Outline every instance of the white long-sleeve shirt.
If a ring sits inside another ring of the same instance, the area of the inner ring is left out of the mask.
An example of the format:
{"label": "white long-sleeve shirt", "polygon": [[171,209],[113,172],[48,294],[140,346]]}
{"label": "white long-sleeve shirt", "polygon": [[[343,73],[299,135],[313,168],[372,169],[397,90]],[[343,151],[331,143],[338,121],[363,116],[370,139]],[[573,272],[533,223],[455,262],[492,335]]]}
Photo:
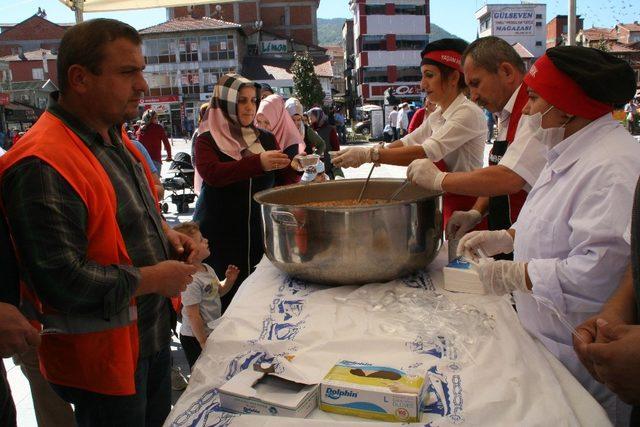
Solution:
{"label": "white long-sleeve shirt", "polygon": [[[514,260],[528,262],[528,273],[533,285],[532,293],[548,298],[574,327],[599,312],[606,301],[617,288],[630,257],[630,244],[623,238],[631,214],[635,185],[640,172],[640,145],[607,113],[548,151],[546,164],[528,197],[515,225]],[[571,334],[552,313],[549,309],[538,304],[530,294],[516,292],[514,296],[519,317],[524,327],[558,357],[603,406],[614,423],[628,423],[628,407],[620,402],[605,386],[596,382],[581,364],[573,350]]]}
{"label": "white long-sleeve shirt", "polygon": [[445,112],[439,107],[415,130],[401,139],[404,145],[422,145],[427,157],[435,162],[444,159],[449,172],[468,171],[483,167],[484,145],[486,138],[486,118],[481,109],[474,103],[466,98],[463,94],[459,94]]}
{"label": "white long-sleeve shirt", "polygon": [[[522,125],[525,121],[521,115],[513,142],[508,147],[498,164],[512,170],[525,180],[524,190],[529,192],[535,183],[546,162],[546,156],[547,148],[537,140],[532,137],[531,130]],[[498,140],[504,140],[507,136],[507,132],[516,99],[521,87],[519,86],[513,94],[503,109],[498,115],[499,124],[498,127]]]}
{"label": "white long-sleeve shirt", "polygon": [[396,127],[399,129],[403,129],[406,131],[408,128],[409,123],[407,110],[403,108],[402,108],[398,110],[397,114]]}
{"label": "white long-sleeve shirt", "polygon": [[391,127],[397,127],[397,118],[398,114],[397,110],[392,110],[389,114],[388,118],[388,122]]}

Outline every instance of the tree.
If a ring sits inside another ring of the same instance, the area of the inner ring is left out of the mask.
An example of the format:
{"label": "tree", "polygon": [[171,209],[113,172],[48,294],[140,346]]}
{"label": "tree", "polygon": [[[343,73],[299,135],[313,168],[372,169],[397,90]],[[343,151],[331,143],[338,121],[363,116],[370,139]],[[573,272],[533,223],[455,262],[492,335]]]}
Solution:
{"label": "tree", "polygon": [[313,107],[315,105],[322,105],[324,100],[325,95],[318,78],[315,73],[313,60],[307,50],[302,53],[294,53],[294,60],[291,69],[293,76],[294,88],[294,92],[303,105],[307,108]]}

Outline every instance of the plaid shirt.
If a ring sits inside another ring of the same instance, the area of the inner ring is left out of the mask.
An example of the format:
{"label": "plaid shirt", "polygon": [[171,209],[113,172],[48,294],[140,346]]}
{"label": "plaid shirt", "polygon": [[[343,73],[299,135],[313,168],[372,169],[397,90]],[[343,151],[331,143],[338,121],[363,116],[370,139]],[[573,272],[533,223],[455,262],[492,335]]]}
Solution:
{"label": "plaid shirt", "polygon": [[[1,187],[3,203],[20,258],[23,276],[36,291],[40,299],[62,313],[83,316],[98,316],[107,319],[127,306],[138,285],[140,278],[138,267],[150,266],[169,258],[170,248],[162,228],[162,220],[148,186],[143,168],[126,149],[120,139],[119,129],[115,127],[108,131],[114,145],[106,143],[98,133],[64,110],[57,104],[57,92],[50,97],[47,110],[63,121],[89,148],[103,166],[112,183],[118,203],[117,222],[134,267],[123,265],[101,265],[86,259],[87,239],[85,231],[88,219],[86,207],[80,198],[58,172],[38,158],[32,157],[23,160],[6,172]],[[167,299],[156,293],[137,297],[138,323],[140,338],[140,357],[146,357],[169,345],[170,336],[170,306]]]}

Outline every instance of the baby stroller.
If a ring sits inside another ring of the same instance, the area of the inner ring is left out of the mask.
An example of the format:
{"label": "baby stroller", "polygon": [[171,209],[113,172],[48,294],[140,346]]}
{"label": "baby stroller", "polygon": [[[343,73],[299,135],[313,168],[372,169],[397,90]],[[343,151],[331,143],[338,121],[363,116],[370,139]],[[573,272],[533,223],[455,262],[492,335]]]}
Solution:
{"label": "baby stroller", "polygon": [[161,206],[163,213],[168,213],[169,206],[166,200],[170,198],[172,203],[176,205],[178,213],[183,213],[189,211],[189,204],[194,202],[197,196],[194,189],[194,179],[195,171],[191,161],[191,156],[184,152],[177,152],[173,158],[169,172],[175,176],[162,179],[162,184],[166,194],[162,201]]}

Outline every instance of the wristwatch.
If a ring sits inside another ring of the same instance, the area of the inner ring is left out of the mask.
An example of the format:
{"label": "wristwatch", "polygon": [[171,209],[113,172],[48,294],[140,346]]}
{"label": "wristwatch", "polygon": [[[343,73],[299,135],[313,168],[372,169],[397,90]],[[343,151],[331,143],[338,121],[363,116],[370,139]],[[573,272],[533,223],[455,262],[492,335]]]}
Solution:
{"label": "wristwatch", "polygon": [[376,144],[372,149],[371,152],[371,160],[373,163],[377,163],[379,160],[380,154],[379,149],[380,151],[380,146]]}

